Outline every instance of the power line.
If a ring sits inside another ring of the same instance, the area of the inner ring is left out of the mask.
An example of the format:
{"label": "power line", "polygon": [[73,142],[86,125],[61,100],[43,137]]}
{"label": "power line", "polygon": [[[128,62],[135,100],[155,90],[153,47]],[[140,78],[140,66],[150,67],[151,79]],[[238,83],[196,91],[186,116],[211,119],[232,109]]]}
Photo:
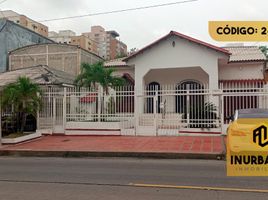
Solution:
{"label": "power line", "polygon": [[40,22],[44,22],[57,21],[61,20],[72,19],[86,17],[93,16],[104,15],[118,13],[130,11],[142,10],[147,9],[161,7],[174,5],[179,4],[188,3],[198,1],[200,0],[183,0],[185,1],[180,1],[167,3],[159,4],[154,5],[146,6],[131,8],[117,10],[101,12],[87,14],[74,16],[65,17],[49,19],[38,21]]}

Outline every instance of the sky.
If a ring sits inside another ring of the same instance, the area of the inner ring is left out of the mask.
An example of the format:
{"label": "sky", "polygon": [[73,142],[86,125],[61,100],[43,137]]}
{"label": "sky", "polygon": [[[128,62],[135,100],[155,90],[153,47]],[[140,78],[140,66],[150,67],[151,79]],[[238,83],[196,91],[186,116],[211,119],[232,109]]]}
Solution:
{"label": "sky", "polygon": [[[90,31],[90,27],[94,25],[101,25],[107,30],[116,30],[120,35],[120,40],[128,45],[128,49],[135,48],[139,49],[145,46],[164,35],[173,30],[222,47],[225,43],[215,41],[209,36],[208,29],[208,21],[219,20],[250,20],[268,21],[267,11],[268,5],[268,0],[199,0],[194,2],[163,7],[105,15],[80,18],[48,22],[43,23],[49,27],[49,31],[72,30],[79,34]],[[87,0],[8,0],[0,5],[0,10],[11,10],[23,14],[36,21],[71,16],[122,9],[159,4],[180,1],[178,0]],[[249,45],[259,45],[265,43],[246,43]]]}

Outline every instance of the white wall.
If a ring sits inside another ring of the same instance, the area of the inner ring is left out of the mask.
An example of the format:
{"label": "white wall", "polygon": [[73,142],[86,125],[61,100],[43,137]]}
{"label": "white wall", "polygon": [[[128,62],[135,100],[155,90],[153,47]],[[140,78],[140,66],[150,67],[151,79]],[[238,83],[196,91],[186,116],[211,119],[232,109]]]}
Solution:
{"label": "white wall", "polygon": [[114,71],[113,75],[122,77],[125,73],[128,73],[134,80],[135,78],[135,71],[133,67],[116,67],[115,69],[115,73]]}
{"label": "white wall", "polygon": [[209,78],[207,73],[200,67],[189,67],[187,68],[182,68],[176,69],[172,68],[164,69],[157,69],[151,70],[144,76],[145,85],[147,85],[150,83],[155,81],[162,85],[170,84],[175,85],[179,84],[181,81],[188,80],[196,80],[203,84],[208,84],[208,82]]}
{"label": "white wall", "polygon": [[[228,58],[228,56],[224,54],[205,47],[189,41],[184,39],[179,38],[175,36],[171,36],[164,41],[162,41],[144,52],[133,58],[126,63],[129,65],[135,65],[135,77],[136,85],[137,89],[141,89],[143,84],[143,78],[150,69],[180,68],[184,68],[189,67],[198,66],[202,67],[203,70],[209,74],[209,84],[212,89],[218,89],[218,58]],[[175,43],[175,47],[172,46],[173,40]]]}
{"label": "white wall", "polygon": [[242,63],[221,63],[219,66],[219,79],[222,80],[229,80],[248,79],[264,79],[263,70],[264,67],[262,62],[244,62]]}
{"label": "white wall", "polygon": [[[208,81],[210,89],[218,89],[218,65],[219,59],[228,59],[229,56],[225,54],[206,47],[175,36],[171,36],[166,39],[161,41],[150,48],[139,54],[135,57],[130,59],[127,64],[131,66],[135,66],[135,88],[138,93],[136,94],[140,95],[145,84],[144,76],[152,69],[182,68],[195,67],[201,67],[208,75]],[[142,111],[143,99],[139,97],[135,102],[135,115]],[[189,77],[180,77],[183,78],[181,81],[189,79],[190,75],[189,73]],[[167,81],[169,77],[162,74],[164,79]],[[191,76],[194,76],[195,71],[189,71],[192,73]],[[210,100],[214,103],[213,99]],[[175,47],[173,44],[175,41]]]}

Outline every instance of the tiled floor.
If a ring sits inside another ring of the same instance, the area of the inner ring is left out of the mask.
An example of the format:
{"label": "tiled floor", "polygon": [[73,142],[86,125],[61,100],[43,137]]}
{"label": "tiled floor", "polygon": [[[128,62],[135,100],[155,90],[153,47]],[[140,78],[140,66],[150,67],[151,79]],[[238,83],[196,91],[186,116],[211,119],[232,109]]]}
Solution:
{"label": "tiled floor", "polygon": [[38,139],[20,144],[7,146],[2,147],[5,150],[22,150],[45,151],[83,151],[106,152],[148,152],[179,153],[222,153],[224,150],[223,144],[221,136],[188,136],[166,137],[138,137],[116,136],[44,136]]}

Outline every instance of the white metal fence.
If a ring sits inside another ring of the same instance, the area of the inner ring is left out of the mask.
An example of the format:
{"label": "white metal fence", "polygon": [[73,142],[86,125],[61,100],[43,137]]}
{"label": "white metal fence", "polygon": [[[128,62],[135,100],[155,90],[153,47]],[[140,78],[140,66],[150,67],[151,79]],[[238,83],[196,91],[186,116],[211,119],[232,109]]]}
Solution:
{"label": "white metal fence", "polygon": [[39,127],[42,129],[52,128],[56,126],[64,126],[68,122],[88,122],[86,123],[95,122],[123,122],[120,126],[134,126],[134,90],[133,86],[124,86],[111,89],[110,87],[107,91],[99,87],[98,90],[90,90],[87,88],[60,88],[62,89],[44,88],[42,95],[42,100],[43,104],[39,115],[40,121]]}
{"label": "white metal fence", "polygon": [[108,90],[104,90],[100,87],[96,90],[91,90],[84,88],[48,88],[44,89],[42,96],[43,105],[39,115],[39,128],[52,128],[62,126],[63,130],[68,122],[78,122],[93,123],[97,129],[102,124],[110,122],[119,123],[121,130],[132,129],[134,134],[149,132],[153,132],[157,135],[169,135],[169,133],[177,134],[182,131],[201,130],[221,132],[224,125],[228,123],[228,118],[233,114],[236,109],[249,108],[268,108],[268,86],[262,81],[238,82],[225,81],[220,83],[218,90],[212,90],[206,85],[190,82],[179,85],[149,85],[142,91],[135,91],[133,86],[128,86],[112,88]]}
{"label": "white metal fence", "polygon": [[143,95],[140,96],[141,100],[139,105],[143,105],[143,109],[140,113],[139,125],[143,126],[144,125],[152,124],[154,119],[155,124],[157,128],[168,129],[177,129],[181,127],[190,128],[210,128],[219,126],[219,110],[218,105],[219,99],[213,95],[207,86],[201,86],[198,84],[189,84],[184,85],[181,87],[170,85],[161,86],[160,88],[153,86],[147,87],[144,91]]}

